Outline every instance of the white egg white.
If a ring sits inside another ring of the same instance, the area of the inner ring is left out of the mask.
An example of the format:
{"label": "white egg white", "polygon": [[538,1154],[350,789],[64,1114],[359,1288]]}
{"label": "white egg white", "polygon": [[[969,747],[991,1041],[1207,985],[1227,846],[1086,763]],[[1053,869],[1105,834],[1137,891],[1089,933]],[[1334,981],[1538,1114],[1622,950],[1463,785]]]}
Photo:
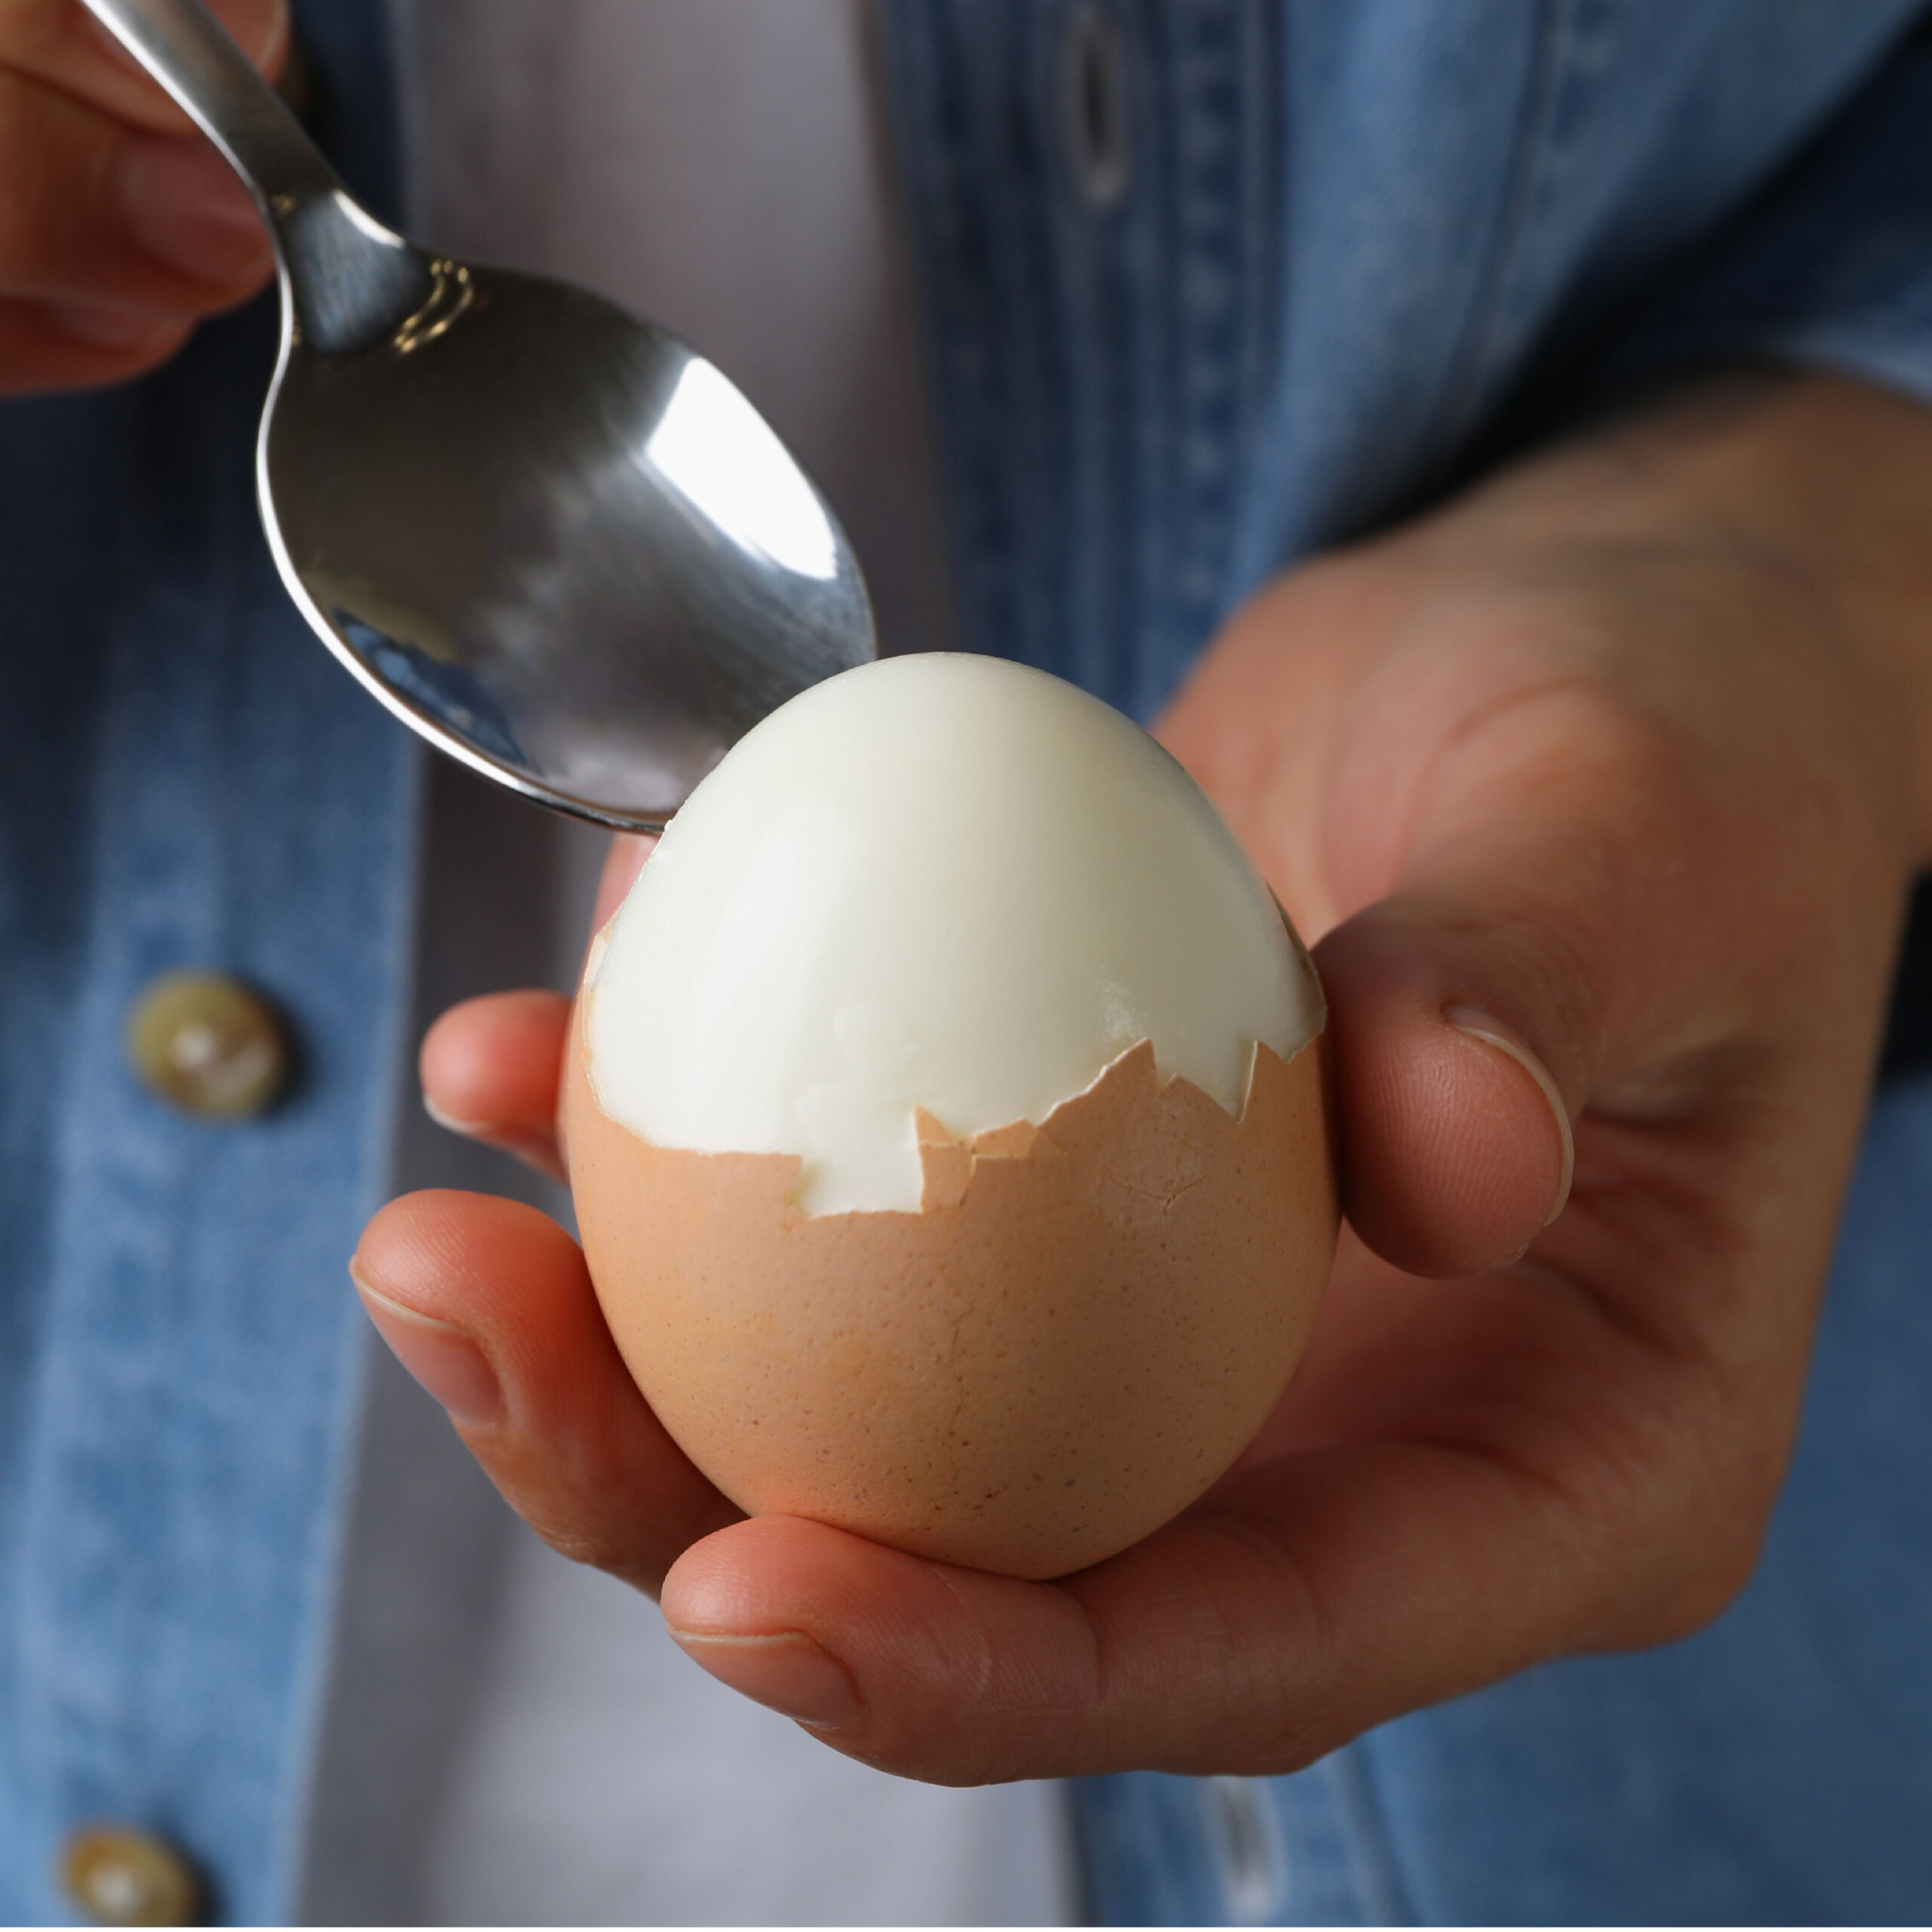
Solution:
{"label": "white egg white", "polygon": [[614,1120],[661,1148],[800,1156],[795,1201],[808,1214],[918,1209],[922,1183],[913,1114],[922,1107],[959,1138],[1025,1119],[1037,1124],[1144,1038],[1163,1080],[1182,1075],[1238,1115],[1258,1041],[1288,1060],[1321,1029],[1323,1003],[1312,971],[1235,838],[1194,780],[1138,726],[1068,683],[1002,660],[941,654],[881,660],[820,684],[778,710],[741,740],[678,813],[594,959],[587,1020],[589,1071],[599,1107]]}

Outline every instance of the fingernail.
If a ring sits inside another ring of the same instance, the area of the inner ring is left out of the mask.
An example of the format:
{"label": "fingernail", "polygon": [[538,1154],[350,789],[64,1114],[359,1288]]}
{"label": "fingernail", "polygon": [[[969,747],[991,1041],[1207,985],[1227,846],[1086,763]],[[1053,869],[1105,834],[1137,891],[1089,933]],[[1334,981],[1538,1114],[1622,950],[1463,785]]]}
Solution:
{"label": "fingernail", "polygon": [[1534,1079],[1548,1102],[1558,1132],[1561,1150],[1561,1174],[1554,1203],[1544,1224],[1546,1227],[1559,1217],[1567,1203],[1572,1185],[1574,1163],[1574,1131],[1567,1106],[1553,1078],[1540,1057],[1516,1031],[1482,1009],[1464,1002],[1447,1006],[1442,1017],[1457,1030],[1507,1054]]}
{"label": "fingernail", "polygon": [[441,1109],[426,1091],[422,1096],[423,1109],[433,1123],[446,1130],[466,1138],[485,1138],[497,1130],[489,1122],[461,1118]]}
{"label": "fingernail", "polygon": [[473,1341],[451,1325],[399,1304],[374,1289],[351,1264],[350,1277],[374,1326],[405,1370],[457,1420],[474,1426],[483,1426],[495,1420],[503,1408],[500,1387],[487,1358]]}
{"label": "fingernail", "polygon": [[771,1635],[717,1635],[672,1628],[670,1634],[690,1657],[714,1677],[744,1696],[814,1730],[839,1729],[857,1713],[860,1704],[855,1686],[846,1667],[810,1637],[794,1632]]}
{"label": "fingernail", "polygon": [[517,1125],[463,1119],[450,1115],[435,1105],[426,1093],[422,1098],[425,1112],[435,1123],[450,1132],[518,1157],[555,1178],[564,1177],[557,1142],[537,1131]]}
{"label": "fingernail", "polygon": [[111,350],[134,350],[152,343],[156,346],[178,332],[183,325],[180,318],[143,310],[87,303],[49,303],[43,305],[43,313],[64,334],[90,346]]}
{"label": "fingernail", "polygon": [[270,248],[266,229],[245,187],[214,149],[202,140],[134,135],[127,140],[120,159],[118,189],[121,211],[133,238],[149,254],[180,272],[209,281],[229,281],[266,263]]}

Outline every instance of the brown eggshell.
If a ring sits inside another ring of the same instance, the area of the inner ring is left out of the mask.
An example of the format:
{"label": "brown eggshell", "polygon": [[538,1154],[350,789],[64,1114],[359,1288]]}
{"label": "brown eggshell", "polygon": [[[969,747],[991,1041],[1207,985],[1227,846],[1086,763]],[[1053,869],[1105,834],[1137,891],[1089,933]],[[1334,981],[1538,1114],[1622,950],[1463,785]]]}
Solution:
{"label": "brown eggshell", "polygon": [[1338,1221],[1321,1035],[1286,1063],[1260,1047],[1240,1122],[1184,1078],[1158,1084],[1151,1045],[1135,1047],[1037,1128],[1023,1122],[958,1142],[921,1113],[922,1210],[804,1215],[788,1200],[801,1164],[795,1156],[696,1153],[653,1146],[601,1112],[587,1077],[580,1024],[567,1072],[566,1123],[579,1228],[602,1307],[631,1373],[675,1438],[713,1482],[747,1512],[804,1515],[928,1557],[1025,1577],[1059,1576],[1134,1543],[1195,1500],[1237,1458],[1275,1404],[1303,1350],[1332,1258]]}

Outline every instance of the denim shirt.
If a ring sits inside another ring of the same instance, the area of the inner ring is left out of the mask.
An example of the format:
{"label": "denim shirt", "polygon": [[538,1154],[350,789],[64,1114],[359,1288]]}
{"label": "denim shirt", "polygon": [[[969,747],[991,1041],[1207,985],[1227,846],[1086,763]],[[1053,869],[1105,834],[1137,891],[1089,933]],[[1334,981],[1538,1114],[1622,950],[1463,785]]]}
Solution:
{"label": "denim shirt", "polygon": [[[415,749],[313,644],[275,584],[251,500],[251,428],[271,361],[272,318],[260,306],[208,327],[170,368],[116,392],[11,404],[0,416],[0,1915],[57,1921],[70,1913],[53,1875],[63,1834],[96,1817],[146,1824],[193,1854],[226,1919],[272,1921],[289,1911],[328,1663],[361,1334],[343,1265],[380,1189],[408,992],[420,769]],[[1758,353],[1850,369],[1932,399],[1932,52],[1900,0],[891,0],[884,43],[928,316],[956,568],[969,640],[1070,676],[1145,718],[1238,596],[1295,557],[1399,515],[1624,383],[1658,369]],[[1910,1258],[1932,1238],[1932,1093],[1906,1084],[1883,1099],[1859,1177],[1805,1444],[1760,1583],[1712,1634],[1650,1657],[1559,1665],[1385,1730],[1292,1780],[1095,1780],[1078,1794],[1094,1909],[1114,1920],[1922,1917],[1932,1909],[1924,1743],[1932,1704],[1910,1638],[1932,1604],[1932,1530],[1903,1484],[1932,1348]],[[297,1091],[256,1124],[217,1128],[167,1113],[125,1072],[122,1016],[152,975],[186,964],[236,971],[273,993],[302,1042]],[[375,207],[395,201],[386,38],[372,0],[297,7],[318,88],[318,135]]]}

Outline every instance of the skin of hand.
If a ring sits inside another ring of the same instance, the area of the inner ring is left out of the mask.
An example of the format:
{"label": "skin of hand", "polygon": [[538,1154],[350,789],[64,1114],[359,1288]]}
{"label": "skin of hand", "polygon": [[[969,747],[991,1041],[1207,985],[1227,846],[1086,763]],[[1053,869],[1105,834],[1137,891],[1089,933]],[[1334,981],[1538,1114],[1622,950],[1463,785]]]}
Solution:
{"label": "skin of hand", "polygon": [[[201,318],[237,304],[262,286],[273,264],[269,236],[246,191],[215,150],[77,0],[0,0],[0,396],[109,384],[146,372],[178,350]],[[210,0],[245,51],[272,78],[288,57],[289,25],[285,0]]]}
{"label": "skin of hand", "polygon": [[[1315,949],[1332,1008],[1348,1229],[1309,1356],[1260,1440],[1201,1503],[1134,1549],[1050,1585],[949,1569],[799,1518],[742,1519],[670,1443],[623,1371],[574,1243],[532,1210],[474,1195],[420,1194],[390,1204],[365,1232],[352,1271],[374,1318],[514,1505],[559,1549],[655,1590],[677,1638],[705,1668],[858,1758],[948,1783],[1151,1767],[1191,1773],[1275,1774],[1303,1766],[1371,1724],[1556,1656],[1669,1641],[1715,1615],[1746,1580],[1792,1445],[1812,1329],[1869,1090],[1907,880],[1932,849],[1932,412],[1845,380],[1771,374],[1718,377],[1516,466],[1396,533],[1289,573],[1238,614],[1200,662],[1159,730],[1225,811]],[[519,992],[454,1009],[425,1041],[425,1088],[442,1118],[547,1158],[568,1003]],[[614,854],[606,910],[641,860],[635,844]]]}

